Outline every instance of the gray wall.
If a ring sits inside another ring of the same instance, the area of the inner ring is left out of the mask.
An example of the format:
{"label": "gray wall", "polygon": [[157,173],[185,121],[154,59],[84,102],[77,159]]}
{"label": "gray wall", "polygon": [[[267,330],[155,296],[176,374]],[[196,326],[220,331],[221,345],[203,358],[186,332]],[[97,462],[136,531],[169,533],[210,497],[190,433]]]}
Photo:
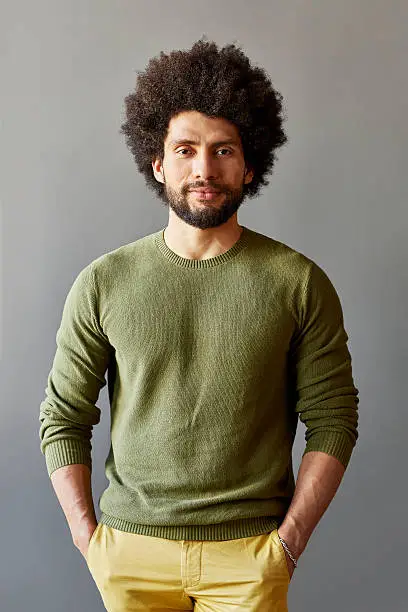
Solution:
{"label": "gray wall", "polygon": [[[1,333],[2,421],[0,445],[1,510],[0,609],[9,612],[57,612],[103,610],[100,597],[80,553],[71,542],[70,533],[51,486],[39,448],[38,414],[55,348],[55,337],[65,296],[75,276],[92,258],[167,225],[167,210],[147,191],[119,132],[125,95],[134,87],[136,69],[143,69],[151,56],[176,48],[187,48],[204,33],[219,44],[238,42],[253,61],[264,66],[285,98],[289,144],[281,151],[271,183],[259,199],[244,203],[238,216],[241,223],[285,242],[316,260],[328,273],[340,294],[349,335],[356,384],[360,391],[360,437],[339,492],[314,533],[294,575],[289,592],[289,611],[401,612],[406,609],[406,456],[407,408],[405,387],[407,366],[407,232],[408,228],[407,117],[408,4],[403,0],[255,2],[158,2],[90,0],[23,0],[14,4],[2,2],[1,37],[1,231]],[[94,503],[106,484],[103,470],[110,437],[106,388],[99,401],[104,415],[94,434]],[[295,455],[297,467],[304,442],[303,425],[296,440]]]}

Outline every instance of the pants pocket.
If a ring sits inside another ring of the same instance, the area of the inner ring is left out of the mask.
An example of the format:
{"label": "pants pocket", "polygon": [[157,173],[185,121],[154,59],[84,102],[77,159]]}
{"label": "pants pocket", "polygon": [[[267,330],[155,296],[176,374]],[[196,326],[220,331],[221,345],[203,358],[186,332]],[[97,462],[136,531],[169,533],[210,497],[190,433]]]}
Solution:
{"label": "pants pocket", "polygon": [[89,542],[87,551],[85,555],[85,559],[88,566],[89,568],[90,553],[97,536],[100,529],[101,524],[99,521],[98,523],[92,534]]}
{"label": "pants pocket", "polygon": [[281,561],[282,566],[285,570],[288,582],[290,582],[291,578],[289,573],[288,562],[287,564],[286,554],[285,550],[279,538],[278,529],[275,529],[275,530],[271,532],[271,537],[273,536],[276,542],[276,545],[279,551],[279,554]]}
{"label": "pants pocket", "polygon": [[[248,562],[246,574],[248,584],[252,581],[253,587],[250,593],[250,597],[257,605],[252,608],[255,610],[271,610],[283,612],[287,612],[287,596],[289,585],[289,573],[285,558],[282,552],[283,549],[278,538],[277,530],[254,536],[247,537],[243,540],[248,554]],[[244,609],[252,609],[247,607]]]}

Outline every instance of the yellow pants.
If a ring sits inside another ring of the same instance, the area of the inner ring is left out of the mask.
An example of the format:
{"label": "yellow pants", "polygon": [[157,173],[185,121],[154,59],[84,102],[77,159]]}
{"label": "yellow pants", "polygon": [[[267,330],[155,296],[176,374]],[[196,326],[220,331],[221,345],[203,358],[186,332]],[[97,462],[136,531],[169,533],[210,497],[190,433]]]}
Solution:
{"label": "yellow pants", "polygon": [[193,610],[197,612],[223,612],[241,610],[248,612],[287,612],[287,595],[290,579],[284,550],[279,540],[277,530],[259,535],[223,541],[173,540],[124,532],[99,523],[90,540],[86,558],[88,567],[100,593],[106,609],[110,612],[121,612],[139,610],[150,610],[171,612]]}

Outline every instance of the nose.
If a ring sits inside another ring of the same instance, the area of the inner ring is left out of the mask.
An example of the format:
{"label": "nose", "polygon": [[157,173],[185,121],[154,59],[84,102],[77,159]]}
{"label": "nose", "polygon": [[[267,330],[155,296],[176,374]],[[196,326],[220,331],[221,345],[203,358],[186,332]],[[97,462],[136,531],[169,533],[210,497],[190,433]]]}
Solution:
{"label": "nose", "polygon": [[201,152],[195,156],[193,163],[193,176],[195,180],[199,179],[204,180],[213,180],[217,179],[219,170],[218,169],[218,160],[214,158],[213,154],[210,152]]}

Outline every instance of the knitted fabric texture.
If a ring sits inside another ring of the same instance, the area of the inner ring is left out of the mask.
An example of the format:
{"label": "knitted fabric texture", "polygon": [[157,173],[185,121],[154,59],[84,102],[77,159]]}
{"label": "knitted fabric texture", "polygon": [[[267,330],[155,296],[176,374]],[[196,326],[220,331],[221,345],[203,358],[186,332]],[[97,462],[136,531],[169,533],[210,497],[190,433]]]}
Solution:
{"label": "knitted fabric texture", "polygon": [[57,347],[40,411],[40,439],[49,475],[62,466],[79,463],[92,467],[91,449],[92,428],[100,421],[100,410],[96,405],[101,388],[108,384],[112,439],[105,466],[109,484],[99,500],[102,523],[125,531],[173,539],[223,540],[254,535],[279,527],[293,498],[295,483],[292,462],[292,447],[299,419],[305,426],[305,452],[320,451],[333,455],[346,467],[357,439],[358,392],[353,382],[350,356],[339,296],[325,272],[312,260],[283,243],[243,226],[238,241],[226,252],[206,260],[181,258],[166,245],[163,229],[96,258],[79,272],[67,294],[56,339]]}

